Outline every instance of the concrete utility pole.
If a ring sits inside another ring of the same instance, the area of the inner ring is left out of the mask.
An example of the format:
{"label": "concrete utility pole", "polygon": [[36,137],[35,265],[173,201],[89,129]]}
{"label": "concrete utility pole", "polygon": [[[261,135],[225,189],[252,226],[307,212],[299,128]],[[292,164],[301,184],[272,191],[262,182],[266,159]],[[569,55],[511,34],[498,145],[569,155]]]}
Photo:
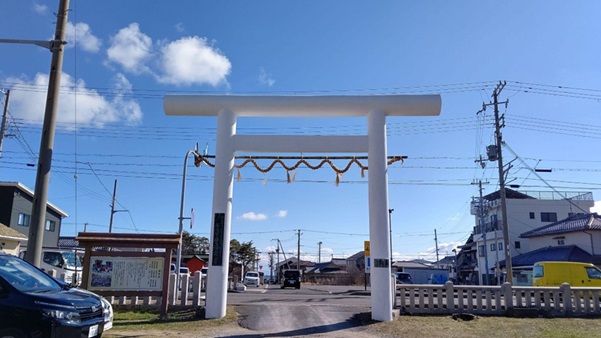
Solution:
{"label": "concrete utility pole", "polygon": [[5,135],[8,109],[10,96],[10,90],[7,90],[5,95],[6,95],[5,103],[4,108],[1,125],[0,128],[0,158],[2,154],[2,150],[3,140]]}
{"label": "concrete utility pole", "polygon": [[[279,254],[280,252],[279,245],[276,249],[277,262],[276,265],[276,283],[278,283],[280,279],[280,265]],[[279,244],[279,238],[278,240],[278,246]]]}
{"label": "concrete utility pole", "polygon": [[[498,155],[498,164],[499,178],[502,220],[504,243],[507,282],[512,283],[512,267],[510,247],[510,241],[508,227],[507,213],[504,169],[502,153],[502,146],[503,142],[502,138],[498,104],[499,106],[498,97],[506,84],[505,82],[499,83],[493,92],[493,99],[495,122],[496,143]],[[501,102],[506,104],[509,102],[507,101]]]}
{"label": "concrete utility pole", "polygon": [[270,274],[270,280],[273,281],[274,279],[274,274],[273,276],[274,268],[274,253],[275,252],[271,251],[267,254],[269,254],[269,258]]}
{"label": "concrete utility pole", "polygon": [[[485,226],[483,206],[482,185],[482,181],[480,180],[478,181],[479,189],[479,205],[478,212],[480,224],[485,228],[481,229],[483,236],[484,251],[485,263],[485,277],[486,285],[490,285],[489,276],[488,252],[487,243],[487,237],[488,227]],[[496,246],[496,241],[495,244]]]}
{"label": "concrete utility pole", "polygon": [[301,231],[299,228],[298,232],[298,236],[297,253],[297,270],[301,271],[300,270],[300,239]]}
{"label": "concrete utility pole", "polygon": [[393,258],[392,239],[392,227],[391,216],[394,209],[388,209],[389,217],[389,222],[390,240],[390,264],[392,270]]}
{"label": "concrete utility pole", "polygon": [[56,120],[63,60],[63,44],[65,44],[66,26],[68,19],[69,0],[60,0],[57,16],[56,28],[54,38],[51,42],[52,58],[49,76],[49,81],[40,147],[35,186],[31,219],[28,241],[28,249],[25,256],[25,260],[40,268],[48,192],[48,188],[50,177],[55,131]]}
{"label": "concrete utility pole", "polygon": [[109,226],[109,233],[113,232],[112,231],[113,221],[115,211],[116,212],[114,208],[115,206],[116,194],[117,184],[117,180],[115,180],[114,183],[114,189],[112,197],[111,210]]}
{"label": "concrete utility pole", "polygon": [[321,245],[324,243],[321,241],[317,243],[318,245],[319,250],[318,251],[318,263],[321,263]]}
{"label": "concrete utility pole", "polygon": [[436,267],[439,268],[439,251],[438,246],[437,233],[436,229],[434,229],[435,239],[434,237],[435,242],[436,258]]}

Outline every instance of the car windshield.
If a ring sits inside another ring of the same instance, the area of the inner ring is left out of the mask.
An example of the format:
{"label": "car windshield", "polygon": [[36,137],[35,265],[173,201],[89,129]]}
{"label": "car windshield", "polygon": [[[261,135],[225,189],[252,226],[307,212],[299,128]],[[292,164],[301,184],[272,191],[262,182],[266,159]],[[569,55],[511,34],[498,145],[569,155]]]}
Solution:
{"label": "car windshield", "polygon": [[66,252],[62,253],[63,258],[68,266],[76,266],[77,268],[81,268],[82,266],[81,262],[79,258],[75,253],[71,252]]}
{"label": "car windshield", "polygon": [[257,277],[258,279],[259,275],[259,274],[255,272],[250,272],[245,275],[248,277]]}
{"label": "car windshield", "polygon": [[299,276],[299,272],[297,271],[285,271],[284,273],[284,277],[287,278],[297,278]]}
{"label": "car windshield", "polygon": [[34,292],[57,291],[61,289],[61,286],[53,278],[21,259],[10,255],[0,256],[0,277],[17,289],[23,292]]}

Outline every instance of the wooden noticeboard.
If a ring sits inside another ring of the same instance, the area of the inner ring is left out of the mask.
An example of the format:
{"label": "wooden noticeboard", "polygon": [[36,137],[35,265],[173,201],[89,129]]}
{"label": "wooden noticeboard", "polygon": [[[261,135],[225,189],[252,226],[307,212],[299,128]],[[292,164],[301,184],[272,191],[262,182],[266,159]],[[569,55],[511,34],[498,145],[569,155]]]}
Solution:
{"label": "wooden noticeboard", "polygon": [[161,309],[161,317],[166,317],[168,304],[169,276],[172,250],[177,248],[180,244],[180,234],[141,234],[80,232],[77,237],[80,246],[85,248],[81,287],[92,291],[103,296],[141,296],[162,296]]}

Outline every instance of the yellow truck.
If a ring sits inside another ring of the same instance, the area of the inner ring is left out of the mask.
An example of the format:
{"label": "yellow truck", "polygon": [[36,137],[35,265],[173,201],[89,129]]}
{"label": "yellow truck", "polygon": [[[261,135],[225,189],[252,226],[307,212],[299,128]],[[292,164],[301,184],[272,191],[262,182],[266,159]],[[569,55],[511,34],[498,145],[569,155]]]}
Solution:
{"label": "yellow truck", "polygon": [[533,264],[533,286],[559,286],[565,282],[575,287],[601,287],[601,270],[592,264],[588,263],[570,262],[562,262],[544,261]]}

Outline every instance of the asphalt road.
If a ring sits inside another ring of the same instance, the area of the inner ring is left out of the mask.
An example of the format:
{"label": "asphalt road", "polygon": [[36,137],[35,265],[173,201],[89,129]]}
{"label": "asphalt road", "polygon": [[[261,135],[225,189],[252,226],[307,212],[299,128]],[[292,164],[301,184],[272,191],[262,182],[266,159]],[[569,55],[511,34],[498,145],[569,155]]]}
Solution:
{"label": "asphalt road", "polygon": [[247,337],[285,337],[308,336],[346,337],[359,334],[363,337],[370,337],[370,333],[364,332],[363,322],[371,317],[371,309],[369,293],[360,287],[336,286],[313,286],[303,285],[300,290],[292,289],[281,289],[276,285],[252,287],[243,292],[228,294],[228,304],[234,305],[240,316],[239,322],[241,326],[252,331]]}

